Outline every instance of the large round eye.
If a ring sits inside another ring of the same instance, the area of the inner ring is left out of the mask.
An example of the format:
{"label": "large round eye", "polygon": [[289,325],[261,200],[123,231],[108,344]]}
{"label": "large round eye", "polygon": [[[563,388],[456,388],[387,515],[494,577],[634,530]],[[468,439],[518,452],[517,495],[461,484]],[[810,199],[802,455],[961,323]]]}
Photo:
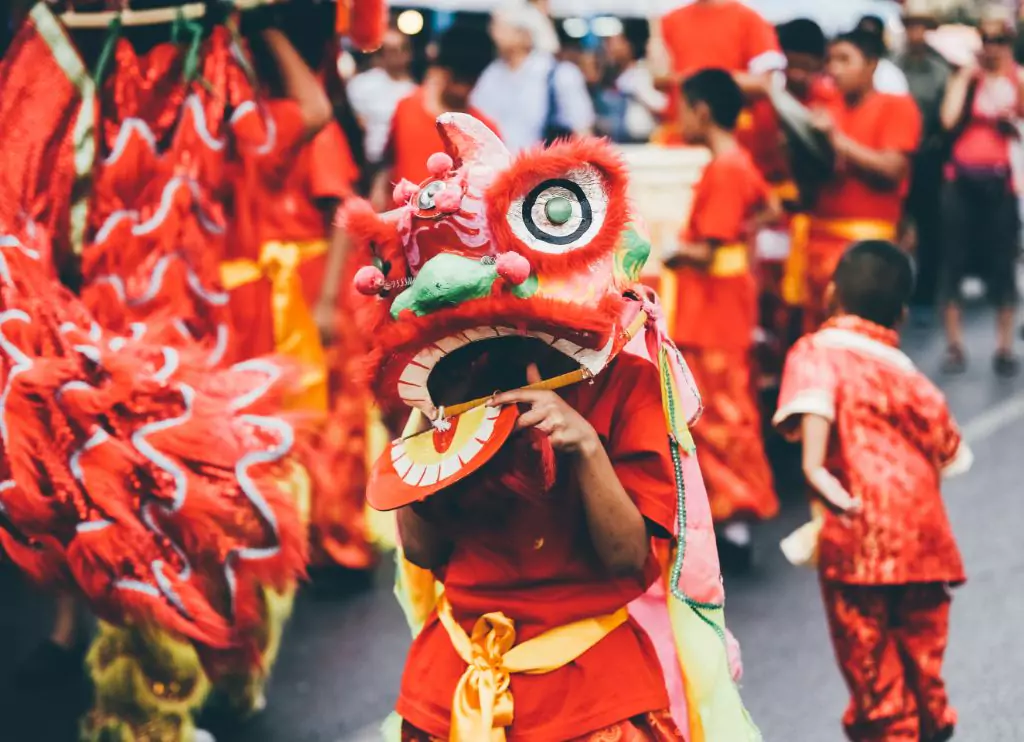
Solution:
{"label": "large round eye", "polygon": [[562,253],[588,244],[600,230],[607,208],[607,196],[601,175],[594,167],[586,166],[570,172],[566,177],[544,181],[524,197],[511,202],[507,217],[515,235],[529,247],[540,252]]}
{"label": "large round eye", "polygon": [[441,181],[433,181],[423,188],[419,193],[416,200],[417,207],[422,210],[432,210],[435,206],[435,199],[438,194],[445,190],[446,186],[445,182]]}

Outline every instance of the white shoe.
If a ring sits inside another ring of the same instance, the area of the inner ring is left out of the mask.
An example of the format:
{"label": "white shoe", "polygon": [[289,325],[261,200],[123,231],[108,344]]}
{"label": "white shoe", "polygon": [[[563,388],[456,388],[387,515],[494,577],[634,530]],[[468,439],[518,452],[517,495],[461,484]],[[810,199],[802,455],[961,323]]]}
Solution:
{"label": "white shoe", "polygon": [[263,712],[267,707],[268,703],[266,695],[264,691],[260,691],[259,695],[253,701],[251,714],[257,714]]}
{"label": "white shoe", "polygon": [[216,742],[214,735],[207,730],[196,728],[193,737],[193,742]]}

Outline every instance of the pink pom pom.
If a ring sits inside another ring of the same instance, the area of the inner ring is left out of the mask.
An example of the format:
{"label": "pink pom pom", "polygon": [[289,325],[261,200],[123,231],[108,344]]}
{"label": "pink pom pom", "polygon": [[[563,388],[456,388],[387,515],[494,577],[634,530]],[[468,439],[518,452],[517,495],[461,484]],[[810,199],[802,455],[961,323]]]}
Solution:
{"label": "pink pom pom", "polygon": [[395,185],[393,193],[393,199],[396,204],[408,204],[418,193],[419,189],[417,185],[405,179],[403,179]]}
{"label": "pink pom pom", "polygon": [[496,262],[496,268],[498,275],[513,285],[519,285],[525,282],[531,273],[531,267],[528,259],[516,252],[505,252],[498,256]]}
{"label": "pink pom pom", "polygon": [[427,161],[427,167],[429,172],[436,178],[442,178],[451,171],[454,166],[453,159],[447,154],[442,152],[438,152],[431,155]]}
{"label": "pink pom pom", "polygon": [[369,296],[378,295],[385,284],[385,278],[380,269],[375,266],[364,266],[357,271],[354,280],[355,287],[361,294]]}
{"label": "pink pom pom", "polygon": [[435,196],[435,206],[437,210],[446,213],[452,213],[457,212],[461,207],[463,193],[460,188],[456,186],[449,186],[448,189]]}

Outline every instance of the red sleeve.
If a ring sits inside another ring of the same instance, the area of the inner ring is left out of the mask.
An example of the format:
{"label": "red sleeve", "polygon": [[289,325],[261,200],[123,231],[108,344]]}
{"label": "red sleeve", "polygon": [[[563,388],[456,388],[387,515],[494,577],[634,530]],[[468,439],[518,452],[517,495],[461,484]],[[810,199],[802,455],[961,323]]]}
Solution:
{"label": "red sleeve", "polygon": [[943,476],[954,476],[964,473],[971,468],[973,461],[973,455],[968,445],[963,439],[960,429],[944,400],[935,426],[938,464]]}
{"label": "red sleeve", "polygon": [[664,414],[658,370],[652,363],[637,357],[623,357],[616,361],[613,371],[619,377],[613,390],[605,391],[616,396],[616,411],[612,418],[607,445],[607,452],[621,484],[646,519],[664,530],[664,538],[675,532],[676,520],[676,488]]}
{"label": "red sleeve", "polygon": [[741,171],[721,161],[713,161],[707,166],[697,187],[700,198],[694,200],[695,210],[690,219],[689,239],[700,240],[713,240],[723,243],[733,243],[741,237],[749,208],[749,190],[736,180]]}
{"label": "red sleeve", "polygon": [[309,163],[310,194],[317,199],[343,199],[352,193],[352,184],[358,180],[359,174],[344,134],[338,124],[332,120],[310,143]]}
{"label": "red sleeve", "polygon": [[835,404],[837,380],[827,349],[816,345],[812,334],[803,338],[794,346],[787,357],[782,378],[777,411],[773,418],[773,423],[787,439],[796,440],[800,434],[800,420],[804,414],[818,415],[829,420],[835,420]]}
{"label": "red sleeve", "polygon": [[880,128],[879,150],[893,150],[908,154],[916,151],[920,145],[922,124],[919,110],[913,99],[909,96],[892,96],[887,107],[885,119],[889,124]]}

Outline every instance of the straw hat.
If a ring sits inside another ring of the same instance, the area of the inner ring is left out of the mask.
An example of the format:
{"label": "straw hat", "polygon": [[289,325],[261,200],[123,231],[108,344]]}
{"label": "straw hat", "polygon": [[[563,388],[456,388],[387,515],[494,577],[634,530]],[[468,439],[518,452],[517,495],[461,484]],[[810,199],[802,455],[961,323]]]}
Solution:
{"label": "straw hat", "polygon": [[901,14],[904,24],[911,22],[925,22],[930,28],[935,28],[939,25],[938,20],[938,13],[933,0],[906,0]]}

